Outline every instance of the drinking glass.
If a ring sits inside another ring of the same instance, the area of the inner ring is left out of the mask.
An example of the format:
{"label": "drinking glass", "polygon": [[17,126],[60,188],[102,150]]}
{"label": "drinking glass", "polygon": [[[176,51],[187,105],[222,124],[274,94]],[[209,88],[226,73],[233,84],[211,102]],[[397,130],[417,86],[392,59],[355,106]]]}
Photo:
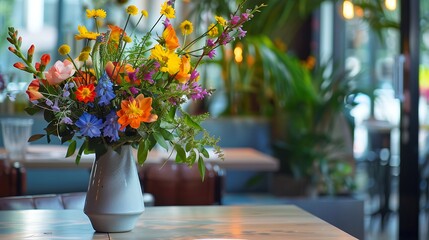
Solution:
{"label": "drinking glass", "polygon": [[6,118],[1,120],[2,133],[4,146],[6,150],[7,154],[7,159],[12,162],[21,162],[25,161],[25,157],[27,149],[29,136],[30,138],[33,123],[33,119],[19,118]]}

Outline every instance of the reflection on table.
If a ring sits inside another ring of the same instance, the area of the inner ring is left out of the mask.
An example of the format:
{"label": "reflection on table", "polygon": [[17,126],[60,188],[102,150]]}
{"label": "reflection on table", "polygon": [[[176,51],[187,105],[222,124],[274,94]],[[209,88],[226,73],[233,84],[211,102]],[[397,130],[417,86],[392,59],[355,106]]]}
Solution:
{"label": "reflection on table", "polygon": [[175,239],[289,239],[298,240],[302,239],[309,240],[315,239],[334,240],[346,240],[355,238],[305,211],[292,205],[280,205],[276,206],[219,206],[189,207],[148,207],[139,219],[134,230],[123,233],[98,233],[94,232],[86,215],[81,210],[36,210],[0,211],[0,239],[20,239],[24,238],[51,239]]}

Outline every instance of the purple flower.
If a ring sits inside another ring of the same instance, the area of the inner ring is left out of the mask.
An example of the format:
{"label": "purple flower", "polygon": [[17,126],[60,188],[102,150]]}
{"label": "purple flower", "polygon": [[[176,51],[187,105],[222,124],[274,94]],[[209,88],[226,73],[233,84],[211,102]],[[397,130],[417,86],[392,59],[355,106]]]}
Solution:
{"label": "purple flower", "polygon": [[139,71],[142,71],[142,77],[144,81],[146,81],[151,84],[154,84],[154,81],[153,76],[158,70],[160,66],[160,65],[156,60],[152,65],[146,66],[147,65],[142,65],[139,69]]}
{"label": "purple flower", "polygon": [[64,90],[62,95],[65,99],[66,98],[70,96],[70,92],[68,90]]}
{"label": "purple flower", "polygon": [[169,25],[170,25],[170,20],[167,18],[166,18],[163,23],[163,24],[165,28]]}
{"label": "purple flower", "polygon": [[53,106],[51,106],[52,110],[55,112],[60,112],[60,108],[58,106],[58,99],[59,98],[55,99],[55,102]]}
{"label": "purple flower", "polygon": [[241,38],[246,36],[247,31],[245,31],[240,27],[239,26],[237,32],[238,30],[238,38],[241,39]]}
{"label": "purple flower", "polygon": [[134,88],[133,86],[129,88],[129,91],[134,95],[138,94],[139,92],[139,91],[135,86]]}
{"label": "purple flower", "polygon": [[80,118],[79,118],[75,124],[79,129],[79,131],[82,136],[86,136],[92,138],[101,136],[101,131],[99,130],[103,127],[103,123],[102,120],[86,112],[84,112]]}
{"label": "purple flower", "polygon": [[128,76],[131,82],[134,82],[138,80],[137,76],[139,69],[136,69],[136,70],[132,72],[128,72]]}
{"label": "purple flower", "polygon": [[248,10],[246,10],[246,12],[241,14],[241,20],[244,22],[249,20],[251,16],[250,11]]}
{"label": "purple flower", "polygon": [[194,80],[198,79],[199,75],[199,72],[197,70],[193,70],[191,73],[189,81],[196,81]]}
{"label": "purple flower", "polygon": [[120,126],[121,126],[118,122],[118,117],[115,111],[111,111],[106,117],[106,120],[103,125],[103,136],[108,137],[110,137],[110,142],[113,142],[119,140],[118,130],[119,131],[120,130]]}
{"label": "purple flower", "polygon": [[223,32],[221,35],[220,39],[220,43],[223,45],[225,45],[232,41],[232,39],[227,32]]}
{"label": "purple flower", "polygon": [[46,99],[46,102],[45,100],[46,105],[51,106],[53,105],[53,103],[50,99]]}
{"label": "purple flower", "polygon": [[204,97],[208,95],[208,92],[199,85],[198,84],[197,82],[192,82],[191,91],[191,92],[190,96],[192,100],[200,100],[204,98]]}
{"label": "purple flower", "polygon": [[211,48],[215,46],[215,43],[213,39],[208,39],[206,44],[208,45],[206,46]]}
{"label": "purple flower", "polygon": [[95,90],[97,94],[100,98],[98,102],[99,105],[101,106],[110,104],[110,102],[115,96],[114,92],[113,91],[113,85],[106,73],[106,71],[100,78],[96,87]]}
{"label": "purple flower", "polygon": [[231,19],[230,21],[231,25],[235,26],[236,25],[240,22],[240,17],[238,16],[231,15]]}
{"label": "purple flower", "polygon": [[72,125],[73,123],[73,122],[69,117],[65,117],[61,119],[61,123],[68,124],[68,125]]}
{"label": "purple flower", "polygon": [[216,53],[217,52],[213,49],[207,53],[207,56],[211,59],[213,59]]}

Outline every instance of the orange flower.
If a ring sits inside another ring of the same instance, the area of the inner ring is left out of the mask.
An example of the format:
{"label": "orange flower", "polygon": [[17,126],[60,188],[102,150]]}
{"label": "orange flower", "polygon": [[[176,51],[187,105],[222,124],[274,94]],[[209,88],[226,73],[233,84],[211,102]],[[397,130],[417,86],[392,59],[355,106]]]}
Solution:
{"label": "orange flower", "polygon": [[75,92],[77,100],[78,100],[85,103],[92,102],[93,102],[96,95],[94,84],[89,84],[91,85],[81,86]]}
{"label": "orange flower", "polygon": [[[107,74],[110,78],[111,80],[116,82],[117,84],[121,84],[122,80],[122,75],[123,77],[123,78],[126,82],[130,82],[130,80],[128,76],[128,73],[133,72],[136,70],[129,64],[124,65],[126,66],[118,66],[118,64],[119,63],[110,61],[106,63],[105,69]],[[140,84],[140,81],[134,83],[139,84]]]}
{"label": "orange flower", "polygon": [[39,100],[37,99],[43,98],[42,92],[41,94],[39,91],[40,83],[38,79],[33,79],[35,80],[32,80],[27,89],[26,92],[28,96],[30,101]]}
{"label": "orange flower", "polygon": [[143,94],[139,94],[136,98],[132,98],[129,100],[123,100],[121,103],[121,109],[117,112],[118,118],[119,116],[118,122],[121,126],[121,130],[128,126],[128,125],[133,128],[136,129],[140,127],[141,122],[147,122],[147,123],[156,121],[159,117],[155,114],[151,114],[152,108],[152,97],[146,97],[145,98]]}
{"label": "orange flower", "polygon": [[166,47],[170,50],[174,50],[179,47],[179,41],[178,39],[175,31],[171,24],[168,24],[163,33],[162,36],[165,41]]}
{"label": "orange flower", "polygon": [[111,31],[109,39],[117,44],[119,43],[120,38],[121,34],[124,34],[124,36],[127,36],[123,29],[115,25],[108,25],[108,26]]}
{"label": "orange flower", "polygon": [[87,72],[80,71],[80,74],[77,75],[77,77],[74,77],[73,80],[75,83],[77,87],[88,85],[95,83],[96,79],[93,75]]}
{"label": "orange flower", "polygon": [[190,77],[190,73],[191,67],[190,58],[186,56],[182,56],[181,59],[181,63],[179,72],[176,74],[175,79],[179,81],[179,82],[183,84],[187,82],[188,81]]}

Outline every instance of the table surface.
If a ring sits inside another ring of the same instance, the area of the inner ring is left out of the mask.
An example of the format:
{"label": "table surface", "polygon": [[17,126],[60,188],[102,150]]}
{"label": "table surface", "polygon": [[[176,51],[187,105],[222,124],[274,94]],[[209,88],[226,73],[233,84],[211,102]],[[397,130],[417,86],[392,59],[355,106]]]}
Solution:
{"label": "table surface", "polygon": [[0,239],[128,239],[213,239],[273,239],[279,239],[310,240],[315,239],[334,240],[340,240],[357,239],[301,209],[292,205],[277,205],[275,206],[208,206],[176,207],[148,207],[140,217],[133,231],[122,233],[98,233],[93,230],[88,219],[81,210],[24,210],[0,211]]}
{"label": "table surface", "polygon": [[[279,164],[277,159],[269,155],[251,148],[223,148],[224,156],[225,159],[223,161],[217,158],[217,156],[210,152],[210,158],[205,161],[211,163],[218,165],[224,169],[248,170],[269,171],[273,171],[278,170]],[[27,168],[74,168],[78,167],[83,168],[91,168],[94,159],[94,155],[83,155],[79,164],[76,166],[74,157],[65,158],[67,147],[60,145],[30,145],[28,151],[24,165]],[[149,152],[148,157],[143,166],[151,164],[157,164],[162,163],[169,158],[174,160],[174,157],[170,157],[168,152],[160,150],[153,150]],[[5,158],[6,156],[4,148],[0,148],[0,158]]]}

